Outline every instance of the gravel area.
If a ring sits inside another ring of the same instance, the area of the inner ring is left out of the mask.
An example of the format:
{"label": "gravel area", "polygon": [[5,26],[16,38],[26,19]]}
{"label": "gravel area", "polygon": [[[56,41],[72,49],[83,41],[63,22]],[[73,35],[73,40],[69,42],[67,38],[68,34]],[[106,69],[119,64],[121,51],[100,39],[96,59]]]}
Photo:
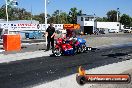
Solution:
{"label": "gravel area", "polygon": [[132,38],[130,37],[88,37],[86,38],[87,44],[88,46],[92,47],[103,46],[108,45],[106,46],[113,44],[123,44],[132,42]]}

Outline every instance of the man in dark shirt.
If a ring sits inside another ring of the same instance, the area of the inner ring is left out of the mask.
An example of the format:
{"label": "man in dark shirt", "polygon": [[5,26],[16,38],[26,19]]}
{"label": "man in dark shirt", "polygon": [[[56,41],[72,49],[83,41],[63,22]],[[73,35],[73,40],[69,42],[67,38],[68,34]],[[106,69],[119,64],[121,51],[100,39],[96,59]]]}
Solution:
{"label": "man in dark shirt", "polygon": [[47,50],[51,49],[50,48],[50,42],[53,50],[54,48],[54,40],[55,32],[55,28],[53,27],[53,23],[51,23],[49,27],[48,27],[46,31],[48,44],[47,45]]}

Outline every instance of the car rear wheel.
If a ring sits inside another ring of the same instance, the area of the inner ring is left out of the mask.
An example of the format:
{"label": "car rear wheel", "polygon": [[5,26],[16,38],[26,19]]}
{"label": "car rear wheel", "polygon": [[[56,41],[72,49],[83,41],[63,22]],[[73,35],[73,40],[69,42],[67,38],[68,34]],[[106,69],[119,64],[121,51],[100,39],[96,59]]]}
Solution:
{"label": "car rear wheel", "polygon": [[81,47],[81,51],[82,53],[86,51],[86,45],[84,43]]}

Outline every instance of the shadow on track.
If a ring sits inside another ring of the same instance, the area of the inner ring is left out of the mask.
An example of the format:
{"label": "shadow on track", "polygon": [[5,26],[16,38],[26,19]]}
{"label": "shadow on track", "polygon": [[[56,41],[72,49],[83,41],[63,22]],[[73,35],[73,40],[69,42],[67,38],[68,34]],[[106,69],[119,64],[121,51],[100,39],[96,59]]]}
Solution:
{"label": "shadow on track", "polygon": [[113,54],[101,55],[104,56],[116,58],[122,56],[128,56],[128,54],[126,53],[116,53],[114,54]]}

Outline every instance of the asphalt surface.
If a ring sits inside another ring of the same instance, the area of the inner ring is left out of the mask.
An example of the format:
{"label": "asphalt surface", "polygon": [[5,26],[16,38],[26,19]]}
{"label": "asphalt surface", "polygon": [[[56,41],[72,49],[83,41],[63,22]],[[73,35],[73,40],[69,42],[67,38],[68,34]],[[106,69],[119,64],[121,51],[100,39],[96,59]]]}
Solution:
{"label": "asphalt surface", "polygon": [[[25,53],[25,52],[34,52],[34,51],[38,51],[38,50],[45,50],[46,49],[46,46],[44,42],[45,42],[45,39],[26,39],[21,41],[22,42],[21,50],[20,51],[4,51],[4,52],[0,52],[0,54],[6,54],[7,55],[7,54]],[[0,45],[3,45],[3,42],[2,41],[0,41]],[[3,47],[0,47],[1,50],[3,50]],[[27,45],[23,45],[24,44],[26,43]],[[39,44],[41,42],[41,44]],[[37,44],[38,43],[38,44]]]}
{"label": "asphalt surface", "polygon": [[8,63],[6,63],[0,64],[0,88],[23,88],[28,87],[49,81],[50,81],[63,77],[76,73],[77,73],[77,69],[80,65],[84,67],[86,70],[96,67],[119,62],[132,59],[131,57],[132,51],[132,45],[128,44],[130,45],[120,46],[118,46],[106,48],[99,49],[91,51],[86,52],[88,53],[83,53],[73,56],[67,56],[55,57],[51,55],[50,57],[32,58],[33,59],[24,60]]}
{"label": "asphalt surface", "polygon": [[[21,50],[19,51],[8,51],[0,52],[0,54],[6,54],[4,55],[13,54],[19,53],[32,52],[41,50],[45,50],[46,49],[46,45],[44,44],[32,44],[30,45],[22,45]],[[3,49],[2,47],[1,49]]]}

